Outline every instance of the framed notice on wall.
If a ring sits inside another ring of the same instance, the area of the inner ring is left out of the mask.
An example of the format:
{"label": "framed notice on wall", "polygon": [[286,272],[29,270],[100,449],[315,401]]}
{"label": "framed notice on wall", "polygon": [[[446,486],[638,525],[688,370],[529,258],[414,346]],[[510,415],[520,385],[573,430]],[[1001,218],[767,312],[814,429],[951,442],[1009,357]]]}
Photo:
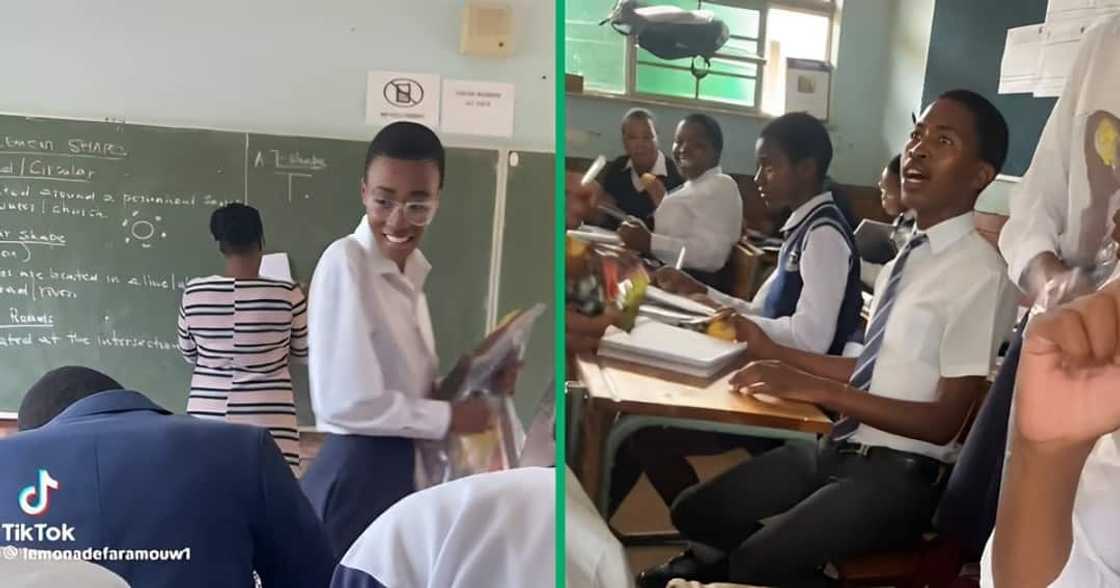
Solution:
{"label": "framed notice on wall", "polygon": [[821,120],[827,120],[829,116],[829,104],[831,81],[831,65],[823,61],[792,58],[786,58],[786,105],[785,112],[806,112]]}

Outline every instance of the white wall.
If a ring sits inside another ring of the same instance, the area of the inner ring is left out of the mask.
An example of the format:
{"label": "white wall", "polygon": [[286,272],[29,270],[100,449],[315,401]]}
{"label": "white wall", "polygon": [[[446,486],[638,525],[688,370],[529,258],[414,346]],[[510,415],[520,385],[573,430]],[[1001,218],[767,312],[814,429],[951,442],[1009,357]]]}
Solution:
{"label": "white wall", "polygon": [[889,154],[897,153],[902,149],[913,126],[911,116],[920,112],[931,32],[935,0],[906,0],[891,3],[890,35],[887,39],[887,56],[886,92],[882,117],[882,139]]}
{"label": "white wall", "polygon": [[272,133],[369,140],[375,130],[364,123],[366,71],[378,69],[437,73],[450,78],[508,82],[516,85],[517,113],[512,141],[446,136],[448,144],[502,146],[547,151],[554,149],[554,9],[537,0],[504,0],[514,7],[516,34],[513,57],[502,59],[467,57],[458,53],[461,0],[191,0],[183,3],[154,0],[39,0],[5,3],[0,49],[5,61],[0,112],[149,123]]}

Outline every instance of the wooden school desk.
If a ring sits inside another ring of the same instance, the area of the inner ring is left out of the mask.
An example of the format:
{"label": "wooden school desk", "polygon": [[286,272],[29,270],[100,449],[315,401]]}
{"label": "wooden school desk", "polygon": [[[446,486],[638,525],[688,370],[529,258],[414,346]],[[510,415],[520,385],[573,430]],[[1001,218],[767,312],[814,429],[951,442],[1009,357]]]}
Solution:
{"label": "wooden school desk", "polygon": [[607,499],[603,481],[613,461],[613,452],[621,440],[641,426],[665,424],[682,428],[705,428],[734,425],[736,430],[764,437],[791,439],[798,438],[812,439],[831,430],[831,421],[815,405],[793,402],[768,403],[730,392],[729,381],[735,370],[730,370],[713,380],[702,380],[649,367],[590,355],[576,357],[576,371],[585,388],[579,424],[579,460],[575,467],[587,493],[604,513]]}

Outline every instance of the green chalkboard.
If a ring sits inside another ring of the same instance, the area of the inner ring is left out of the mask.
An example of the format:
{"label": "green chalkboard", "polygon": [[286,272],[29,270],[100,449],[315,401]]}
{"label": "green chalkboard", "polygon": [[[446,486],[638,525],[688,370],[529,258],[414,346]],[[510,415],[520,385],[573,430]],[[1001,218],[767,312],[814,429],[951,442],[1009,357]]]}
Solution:
{"label": "green chalkboard", "polygon": [[[295,279],[308,284],[319,255],[335,239],[353,231],[362,216],[359,192],[364,142],[164,128],[138,125],[0,116],[0,373],[0,411],[14,411],[27,387],[45,370],[69,363],[97,367],[177,412],[185,408],[190,370],[175,348],[174,324],[182,285],[192,277],[221,272],[223,261],[208,233],[209,213],[227,201],[245,201],[262,211],[267,252],[287,252]],[[426,234],[422,248],[434,266],[427,288],[441,361],[445,369],[484,334],[497,185],[498,151],[454,148],[448,150],[447,177],[439,215]],[[312,422],[307,406],[305,369],[293,369],[302,424]],[[532,179],[534,192],[552,194],[552,172]],[[551,244],[550,233],[535,236]]]}
{"label": "green chalkboard", "polygon": [[1036,98],[1028,94],[998,95],[1000,67],[1008,28],[1044,22],[1047,0],[936,0],[923,92],[923,105],[927,105],[944,91],[956,88],[965,88],[981,93],[995,104],[1007,120],[1010,128],[1010,148],[1003,174],[1022,176],[1029,166],[1043,128],[1055,103],[1056,98]]}
{"label": "green chalkboard", "polygon": [[553,305],[555,212],[552,195],[555,189],[547,182],[554,177],[555,155],[519,152],[510,163],[505,206],[500,289],[498,298],[499,318],[512,310],[528,308],[538,302],[548,302],[548,308],[535,325],[526,359],[521,373],[515,402],[520,414],[530,415],[545,394],[553,394],[545,388],[555,378],[555,357],[554,352],[555,330]]}

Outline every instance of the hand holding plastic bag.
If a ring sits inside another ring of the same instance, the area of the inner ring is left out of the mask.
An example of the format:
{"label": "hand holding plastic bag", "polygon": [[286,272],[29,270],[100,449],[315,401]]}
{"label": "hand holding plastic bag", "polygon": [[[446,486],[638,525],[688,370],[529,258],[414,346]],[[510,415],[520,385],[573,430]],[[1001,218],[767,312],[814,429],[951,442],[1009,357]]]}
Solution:
{"label": "hand holding plastic bag", "polygon": [[1098,251],[1092,265],[1076,267],[1049,280],[1031,310],[1033,316],[1097,290],[1111,278],[1117,267],[1117,256],[1120,245],[1109,236]]}
{"label": "hand holding plastic bag", "polygon": [[[418,442],[417,446],[421,465],[419,487],[428,487],[473,474],[513,467],[525,435],[513,406],[511,394],[516,376],[527,348],[532,326],[546,308],[542,303],[527,311],[514,314],[486,338],[474,351],[463,358],[436,389],[432,398],[451,402],[454,408],[471,407],[472,425],[461,430],[468,434],[460,434],[453,425],[452,430],[444,440]],[[481,428],[474,421],[480,411],[489,417]]]}

